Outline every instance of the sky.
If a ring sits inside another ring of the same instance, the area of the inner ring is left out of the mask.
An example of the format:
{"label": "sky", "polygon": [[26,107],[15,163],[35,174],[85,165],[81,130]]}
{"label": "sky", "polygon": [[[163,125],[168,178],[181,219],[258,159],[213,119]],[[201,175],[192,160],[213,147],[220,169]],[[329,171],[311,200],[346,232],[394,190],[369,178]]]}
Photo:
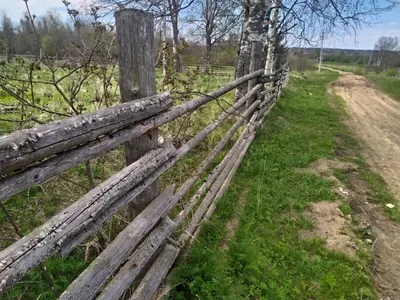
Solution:
{"label": "sky", "polygon": [[324,47],[333,48],[361,49],[372,49],[375,43],[379,38],[383,36],[387,36],[400,37],[400,7],[396,7],[396,8],[389,12],[381,14],[379,18],[379,22],[374,24],[368,25],[364,25],[361,30],[357,30],[356,34],[346,34],[342,36],[338,36],[328,37],[324,42]]}
{"label": "sky", "polygon": [[[335,48],[358,49],[372,49],[376,41],[382,36],[396,36],[400,38],[400,6],[391,11],[383,14],[380,17],[379,23],[372,24],[361,29],[357,30],[356,34],[345,34],[341,36],[337,36],[327,37],[324,43],[324,47]],[[65,7],[60,0],[29,0],[28,2],[32,13],[39,16],[45,14],[47,10],[59,12],[66,20],[67,16]],[[25,10],[25,4],[23,0],[0,0],[0,12],[3,11],[7,13],[15,23],[23,16]],[[72,8],[78,8],[82,0],[69,0]]]}

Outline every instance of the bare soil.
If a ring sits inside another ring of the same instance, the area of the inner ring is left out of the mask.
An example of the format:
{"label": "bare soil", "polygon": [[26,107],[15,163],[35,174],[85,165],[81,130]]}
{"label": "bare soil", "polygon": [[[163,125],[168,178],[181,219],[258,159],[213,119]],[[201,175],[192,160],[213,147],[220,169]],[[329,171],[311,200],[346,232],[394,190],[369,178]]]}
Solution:
{"label": "bare soil", "polygon": [[[372,169],[383,177],[398,200],[400,199],[400,103],[395,101],[386,95],[376,90],[364,77],[344,72],[340,72],[342,76],[336,82],[332,84],[337,94],[343,98],[346,104],[347,110],[349,116],[345,123],[350,129],[362,142],[362,153],[366,161]],[[380,299],[391,300],[400,299],[400,225],[392,221],[382,213],[381,205],[369,203],[368,196],[369,187],[356,171],[355,171],[346,173],[346,178],[348,182],[349,193],[341,195],[350,202],[354,211],[354,216],[360,223],[358,231],[372,234],[370,238],[373,242],[371,246],[374,254],[373,269],[374,281]],[[399,201],[393,204],[400,205]]]}
{"label": "bare soil", "polygon": [[360,139],[363,143],[363,154],[366,160],[373,170],[381,175],[388,184],[398,200],[400,200],[400,103],[378,91],[362,76],[347,73],[340,77],[338,81],[333,84],[336,93],[344,99],[347,105],[347,110],[350,118],[347,122],[350,128]]}
{"label": "bare soil", "polygon": [[[370,189],[359,173],[356,165],[338,160],[318,159],[307,168],[297,170],[301,172],[311,173],[324,178],[334,183],[332,190],[350,204],[353,209],[353,215],[344,215],[339,207],[339,203],[324,201],[314,203],[302,214],[313,221],[313,228],[301,233],[302,239],[313,238],[320,238],[325,240],[325,248],[343,253],[354,258],[358,249],[369,247],[373,254],[372,271],[375,286],[380,299],[387,300],[395,300],[400,299],[400,266],[399,262],[400,252],[400,224],[394,222],[383,215],[381,205],[369,202]],[[346,179],[346,185],[334,176],[334,170],[340,170],[344,172]],[[353,219],[358,225],[354,226],[352,222]]]}
{"label": "bare soil", "polygon": [[313,238],[321,238],[325,240],[325,247],[330,250],[341,252],[351,257],[355,257],[357,248],[351,229],[351,221],[344,216],[337,202],[330,202],[324,201],[320,202],[312,203],[308,209],[303,214],[307,217],[313,219],[313,229],[309,231],[306,231],[301,234],[302,239]]}

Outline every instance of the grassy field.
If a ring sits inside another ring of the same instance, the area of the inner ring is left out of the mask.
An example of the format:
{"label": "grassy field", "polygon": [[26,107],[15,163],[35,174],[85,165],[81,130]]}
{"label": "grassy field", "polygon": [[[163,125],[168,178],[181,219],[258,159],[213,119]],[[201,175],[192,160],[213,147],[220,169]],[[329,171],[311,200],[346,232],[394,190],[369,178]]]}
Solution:
{"label": "grassy field", "polygon": [[[296,168],[304,168],[317,159],[323,157],[335,158],[336,137],[340,136],[349,143],[349,147],[358,147],[340,122],[337,113],[326,101],[326,85],[335,79],[337,74],[325,71],[320,74],[296,76],[284,92],[282,99],[260,131],[227,194],[220,203],[218,210],[210,224],[206,225],[197,243],[175,273],[173,281],[177,286],[172,297],[179,299],[279,299],[375,299],[369,275],[369,254],[361,250],[356,259],[351,259],[342,254],[325,251],[322,240],[314,239],[304,241],[299,238],[299,231],[312,228],[312,223],[300,214],[312,202],[326,200],[338,200],[331,190],[333,184],[321,178],[297,172]],[[32,188],[8,200],[6,206],[25,234],[90,190],[84,164],[72,169],[40,186]],[[91,261],[96,252],[97,242],[94,238],[84,247],[80,247],[64,260],[58,257],[49,260],[44,266],[61,292]],[[161,128],[162,134],[168,139],[174,140],[178,146],[216,117],[219,113],[233,98],[232,92],[217,103],[213,102],[196,113]],[[179,88],[174,90],[175,102],[180,103],[200,93],[208,92],[230,81],[232,77],[230,73],[206,76],[192,74],[173,79]],[[229,127],[228,123],[219,129],[171,170],[162,177],[163,186],[173,182],[180,185]],[[36,268],[11,290],[3,299],[52,299],[56,298],[42,274]],[[96,183],[100,183],[123,166],[123,153],[121,148],[92,161],[92,166]],[[226,230],[225,226],[234,213],[237,200],[245,190],[247,194],[247,201],[235,239],[229,243],[229,250],[220,250],[220,241]],[[388,202],[391,196],[380,177],[365,169],[363,173],[368,180],[376,197]],[[126,216],[119,215],[106,224],[105,235],[110,241],[126,224]],[[16,238],[4,214],[0,212],[0,230],[3,237]],[[12,240],[1,240],[2,248],[9,244]],[[343,211],[347,213],[351,208],[342,202]],[[295,218],[285,217],[293,214]]]}
{"label": "grassy field", "polygon": [[400,78],[392,77],[377,76],[367,74],[366,78],[373,82],[377,88],[381,90],[383,92],[389,95],[395,100],[400,101]]}
{"label": "grassy field", "polygon": [[[343,113],[340,100],[326,92],[328,83],[334,81],[338,75],[332,72],[324,71],[304,77],[293,78],[267,122],[263,125],[244,160],[228,191],[219,204],[216,212],[209,223],[204,226],[201,234],[186,258],[181,260],[173,275],[174,292],[170,295],[171,299],[354,299],[376,299],[370,277],[370,253],[361,247],[353,259],[343,254],[326,250],[321,239],[300,239],[300,232],[313,227],[312,222],[301,214],[312,202],[325,201],[341,201],[338,196],[332,193],[332,183],[312,174],[299,173],[297,168],[304,168],[320,158],[337,158],[338,138],[354,151],[358,149],[357,143],[340,121],[339,115]],[[228,244],[228,249],[220,246],[227,231],[226,224],[237,212],[238,202],[243,202],[243,196],[247,202],[240,216],[240,222],[235,235]],[[363,176],[371,176],[370,187],[377,202],[386,192],[384,184],[376,175],[365,169],[360,169]],[[341,202],[341,208],[344,214],[351,213],[351,208],[347,203]],[[362,158],[354,156],[340,159],[350,159],[362,166]],[[335,103],[336,109],[329,105],[327,99]]]}
{"label": "grassy field", "polygon": [[[60,176],[55,177],[40,185],[31,188],[7,200],[5,206],[22,233],[27,234],[61,210],[74,202],[91,189],[84,163],[65,172]],[[196,112],[165,125],[160,128],[160,134],[168,141],[172,141],[178,148],[201,129],[205,127],[233,102],[233,91],[223,97],[204,106]],[[95,238],[76,250],[65,260],[58,257],[49,260],[45,263],[45,267],[55,284],[56,290],[63,291],[91,261],[100,251],[98,242]],[[173,78],[173,82],[163,88],[172,91],[176,105],[199,95],[216,89],[231,81],[233,76],[232,68],[227,71],[211,75],[198,74],[193,71],[189,71]],[[221,126],[193,151],[179,162],[161,178],[162,186],[174,183],[178,186],[186,180],[212,147],[219,141],[221,136],[228,130],[232,122],[228,121]],[[41,272],[36,268],[21,280],[9,293],[5,295],[3,299],[52,299],[56,298]],[[105,154],[91,161],[91,167],[96,185],[108,178],[123,167],[124,163],[123,146],[115,150]],[[3,211],[0,210],[0,249],[4,249],[19,238]],[[61,105],[62,100],[57,93],[51,94],[42,84],[35,86],[35,100],[41,99],[40,103],[52,108],[59,106],[60,111],[64,111],[65,106]],[[103,233],[107,240],[111,241],[127,225],[127,216],[121,212],[104,226]],[[88,111],[97,109],[96,103],[92,101],[96,94],[95,78],[90,78],[82,90],[82,100]],[[0,91],[0,102],[7,105],[19,103],[16,100]],[[0,122],[0,130],[11,131],[17,128],[16,123]],[[38,70],[36,76],[43,79],[49,75],[43,70]],[[157,72],[158,90],[161,91],[161,73]],[[42,120],[47,120],[52,117],[43,113]],[[118,94],[111,104],[119,103]],[[3,114],[4,118],[14,117],[10,114]],[[117,78],[112,80],[116,84]]]}
{"label": "grassy field", "polygon": [[323,64],[324,66],[342,71],[347,72],[351,72],[359,75],[363,75],[367,74],[367,72],[364,66],[360,65],[348,65],[340,64],[329,62]]}

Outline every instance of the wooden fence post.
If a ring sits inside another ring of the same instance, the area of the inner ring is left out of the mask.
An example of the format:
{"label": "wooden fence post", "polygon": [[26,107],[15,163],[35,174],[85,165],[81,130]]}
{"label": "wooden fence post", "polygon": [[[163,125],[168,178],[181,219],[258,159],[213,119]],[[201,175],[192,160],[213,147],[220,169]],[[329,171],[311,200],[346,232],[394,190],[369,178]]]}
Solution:
{"label": "wooden fence post", "polygon": [[[249,73],[262,69],[263,42],[259,41],[252,41],[252,45],[250,63],[250,68]],[[255,86],[259,83],[259,77],[253,79],[248,82],[248,91],[249,91]],[[255,96],[250,99],[249,100],[246,105],[247,108],[251,106],[254,102],[256,98],[259,98],[260,93],[258,93],[258,96]]]}
{"label": "wooden fence post", "polygon": [[[133,9],[128,9],[115,12],[117,38],[119,58],[119,82],[121,97],[121,101],[126,102],[156,94],[155,46],[154,45],[154,18],[152,14]],[[158,146],[158,130],[155,129],[142,136],[134,139],[126,144],[125,149],[126,164],[128,165],[137,160],[147,152],[152,149]],[[152,185],[135,199],[129,209],[130,218],[132,219],[146,207],[160,192],[160,186],[157,179]]]}
{"label": "wooden fence post", "polygon": [[[258,0],[256,1],[250,1],[249,6],[249,17],[247,26],[249,35],[248,37],[251,44],[251,51],[249,71],[250,73],[262,68],[263,40],[263,32],[264,30],[263,25],[264,21],[267,11],[267,1]],[[255,85],[259,83],[259,78],[251,80],[248,84],[248,90],[251,90]],[[257,97],[252,97],[247,103],[247,107],[250,107]],[[258,92],[257,99],[260,95]]]}

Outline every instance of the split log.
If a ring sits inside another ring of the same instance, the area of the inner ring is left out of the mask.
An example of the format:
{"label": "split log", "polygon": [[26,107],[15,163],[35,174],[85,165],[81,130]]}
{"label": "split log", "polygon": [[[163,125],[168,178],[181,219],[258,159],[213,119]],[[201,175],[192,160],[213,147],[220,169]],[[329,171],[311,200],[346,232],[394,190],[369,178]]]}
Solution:
{"label": "split log", "polygon": [[170,186],[146,207],[115,239],[90,265],[63,293],[59,299],[64,300],[69,299],[73,300],[84,299],[93,299],[99,290],[119,267],[126,261],[136,247],[161,219],[165,217],[172,206],[173,200],[173,191],[174,187]]}
{"label": "split log", "polygon": [[206,212],[209,206],[213,200],[223,184],[236,161],[238,157],[246,145],[246,141],[241,143],[240,148],[236,150],[227,164],[218,176],[203,200],[198,207],[184,233],[179,237],[179,241],[184,244],[186,240],[193,235],[194,232],[201,222],[203,216]]}
{"label": "split log", "polygon": [[226,119],[233,114],[239,114],[240,107],[253,97],[262,86],[263,85],[259,84],[254,87],[244,96],[228,109],[223,112],[217,119],[202,130],[198,133],[190,140],[177,150],[177,157],[181,157],[188,152],[187,149],[190,148],[194,148],[193,145],[196,145],[206,137],[213,131]]}
{"label": "split log", "polygon": [[140,284],[133,294],[130,300],[150,300],[156,293],[158,288],[172,266],[176,259],[179,253],[180,249],[168,244],[164,246],[163,250],[152,265],[142,280]]}
{"label": "split log", "polygon": [[[57,175],[79,164],[89,160],[101,154],[111,150],[128,141],[141,136],[149,131],[173,120],[184,114],[192,111],[234,88],[241,83],[245,82],[259,74],[263,70],[260,70],[236,80],[236,85],[231,85],[224,87],[209,95],[200,97],[177,106],[166,112],[152,118],[144,120],[140,123],[127,128],[122,129],[93,141],[86,144],[60,154],[53,158],[51,158],[40,164],[30,167],[25,171],[5,178],[0,180],[0,202],[34,185],[40,184],[52,177]],[[248,97],[252,95],[248,93],[243,97]],[[231,108],[231,113],[237,110]]]}
{"label": "split log", "polygon": [[[217,194],[211,204],[207,212],[204,217],[203,221],[208,221],[214,212],[218,203],[218,202],[222,197],[228,188],[233,177],[236,173],[236,172],[242,161],[255,136],[255,135],[254,131],[249,138],[246,141],[245,145],[243,149],[239,155],[228,175]],[[200,228],[198,228],[193,236],[196,238],[200,232]]]}
{"label": "split log", "polygon": [[[239,137],[228,153],[223,159],[219,165],[214,168],[202,185],[196,192],[189,200],[185,205],[183,210],[177,216],[174,221],[179,224],[187,217],[197,202],[215,181],[236,152],[241,146],[243,142],[249,134],[249,130],[252,128],[250,124],[253,124],[253,116],[252,118]],[[181,242],[187,238],[183,235],[179,238],[180,242]]]}
{"label": "split log", "polygon": [[256,101],[253,105],[246,110],[239,118],[239,119],[230,129],[207,156],[201,163],[192,176],[192,177],[185,181],[178,190],[176,194],[179,200],[183,198],[190,189],[195,182],[200,178],[200,176],[214,160],[224,148],[232,138],[236,132],[240,127],[247,119],[247,117],[251,115],[257,107],[261,101]]}
{"label": "split log", "polygon": [[[8,287],[14,282],[19,279],[32,268],[49,257],[59,252],[70,243],[76,245],[86,233],[87,228],[94,223],[100,226],[96,218],[108,210],[115,202],[126,194],[132,189],[141,184],[144,179],[149,176],[163,164],[173,157],[175,150],[173,146],[169,145],[168,146],[151,151],[139,160],[117,173],[85,195],[79,200],[58,214],[26,236],[1,252],[0,253],[0,293]],[[124,198],[127,201],[133,200]]]}
{"label": "split log", "polygon": [[16,132],[0,138],[0,175],[23,168],[57,153],[67,150],[113,131],[127,126],[154,115],[172,106],[172,99],[168,91],[161,94],[130,102],[86,114],[80,115],[53,123],[37,127]]}
{"label": "split log", "polygon": [[111,282],[105,288],[97,299],[101,299],[105,300],[112,299],[119,299],[123,294],[132,284],[150,261],[157,250],[166,242],[166,238],[172,235],[173,231],[176,227],[175,223],[167,217],[157,228],[153,230],[150,234],[137,250],[133,253],[131,257],[113,278]]}

